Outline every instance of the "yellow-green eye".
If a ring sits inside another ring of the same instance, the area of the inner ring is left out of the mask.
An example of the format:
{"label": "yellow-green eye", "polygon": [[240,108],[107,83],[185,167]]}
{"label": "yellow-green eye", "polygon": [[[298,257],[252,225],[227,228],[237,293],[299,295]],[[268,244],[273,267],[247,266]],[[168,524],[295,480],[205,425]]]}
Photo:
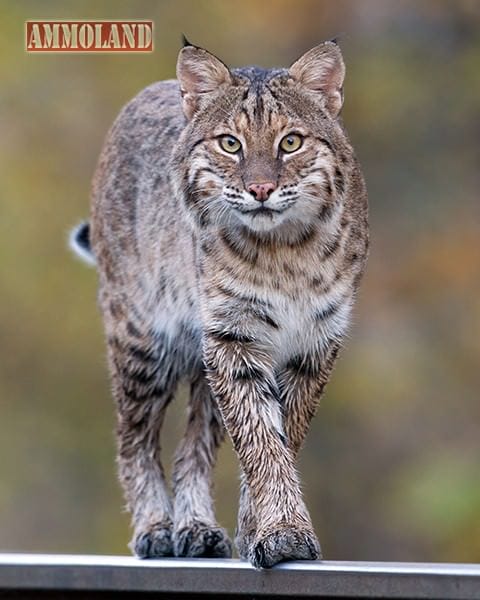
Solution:
{"label": "yellow-green eye", "polygon": [[302,136],[298,134],[292,134],[285,135],[280,142],[280,148],[283,152],[287,153],[291,153],[296,151],[302,146],[303,140]]}
{"label": "yellow-green eye", "polygon": [[236,153],[242,148],[241,143],[238,139],[233,136],[229,135],[225,135],[220,138],[220,145],[223,150],[229,153]]}

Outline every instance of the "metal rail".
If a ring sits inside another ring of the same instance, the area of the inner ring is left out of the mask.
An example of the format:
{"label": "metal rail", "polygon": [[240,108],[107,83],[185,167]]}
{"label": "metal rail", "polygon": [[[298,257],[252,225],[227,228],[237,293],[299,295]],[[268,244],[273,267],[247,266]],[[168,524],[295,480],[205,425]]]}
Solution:
{"label": "metal rail", "polygon": [[199,598],[361,598],[451,600],[480,600],[480,565],[466,564],[391,563],[385,562],[304,562],[284,563],[270,570],[258,571],[245,562],[234,560],[200,559],[168,559],[140,561],[134,558],[121,556],[44,555],[29,554],[0,554],[0,598],[111,598],[116,597]]}

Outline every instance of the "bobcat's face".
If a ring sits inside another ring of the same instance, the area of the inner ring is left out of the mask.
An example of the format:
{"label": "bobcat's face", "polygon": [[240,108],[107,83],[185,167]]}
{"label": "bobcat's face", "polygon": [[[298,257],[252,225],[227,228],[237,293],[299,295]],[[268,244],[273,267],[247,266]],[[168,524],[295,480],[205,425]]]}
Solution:
{"label": "bobcat's face", "polygon": [[[182,85],[185,113],[191,119],[179,141],[183,155],[183,188],[187,207],[197,215],[200,224],[242,224],[257,232],[288,228],[307,229],[316,220],[321,219],[338,203],[345,184],[337,167],[337,152],[340,146],[348,152],[350,147],[337,118],[341,103],[341,85],[336,74],[322,74],[328,79],[326,91],[320,92],[307,85],[321,86],[322,69],[316,64],[313,75],[304,73],[303,57],[288,71],[251,68],[230,71],[217,59],[200,49],[189,46],[181,51],[190,55],[190,59],[179,63],[179,77]],[[337,46],[329,43],[327,58],[321,53],[322,64],[342,70],[343,62],[336,65],[332,58],[341,59]],[[209,81],[212,68],[217,84]]]}

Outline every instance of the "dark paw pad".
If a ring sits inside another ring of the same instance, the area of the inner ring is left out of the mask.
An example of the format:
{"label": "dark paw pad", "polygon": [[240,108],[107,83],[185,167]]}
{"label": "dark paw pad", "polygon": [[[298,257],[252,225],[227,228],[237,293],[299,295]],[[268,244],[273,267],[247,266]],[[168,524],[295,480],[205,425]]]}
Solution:
{"label": "dark paw pad", "polygon": [[285,528],[271,533],[256,539],[251,548],[249,557],[253,566],[257,568],[269,568],[282,561],[301,560],[315,560],[321,558],[321,552],[319,543],[314,533],[309,531],[299,530],[291,528]]}
{"label": "dark paw pad", "polygon": [[218,527],[212,527],[199,523],[195,523],[187,527],[182,528],[174,534],[174,550],[175,556],[182,557],[228,558],[232,557],[232,546],[225,529]]}
{"label": "dark paw pad", "polygon": [[141,531],[135,535],[130,545],[133,551],[136,556],[143,559],[169,556],[173,556],[173,547],[171,525],[160,523],[150,527],[147,531]]}

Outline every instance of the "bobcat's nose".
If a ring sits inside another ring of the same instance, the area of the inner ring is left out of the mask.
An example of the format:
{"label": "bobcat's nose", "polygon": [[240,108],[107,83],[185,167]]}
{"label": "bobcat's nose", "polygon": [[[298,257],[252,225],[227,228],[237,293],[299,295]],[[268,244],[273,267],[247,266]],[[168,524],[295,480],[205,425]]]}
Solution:
{"label": "bobcat's nose", "polygon": [[264,182],[262,183],[252,183],[248,184],[247,189],[252,195],[254,195],[255,199],[262,202],[268,199],[271,193],[276,189],[276,185],[272,182]]}

